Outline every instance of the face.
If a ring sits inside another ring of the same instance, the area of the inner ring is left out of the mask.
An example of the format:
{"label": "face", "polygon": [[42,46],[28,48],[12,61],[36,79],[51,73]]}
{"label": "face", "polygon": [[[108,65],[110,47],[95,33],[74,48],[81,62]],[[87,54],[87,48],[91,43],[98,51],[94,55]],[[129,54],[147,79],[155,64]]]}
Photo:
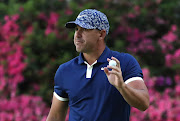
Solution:
{"label": "face", "polygon": [[75,29],[74,39],[74,43],[76,47],[76,51],[79,52],[85,53],[89,53],[97,49],[98,45],[98,43],[100,36],[99,30],[93,29],[85,29],[79,26],[78,25]]}

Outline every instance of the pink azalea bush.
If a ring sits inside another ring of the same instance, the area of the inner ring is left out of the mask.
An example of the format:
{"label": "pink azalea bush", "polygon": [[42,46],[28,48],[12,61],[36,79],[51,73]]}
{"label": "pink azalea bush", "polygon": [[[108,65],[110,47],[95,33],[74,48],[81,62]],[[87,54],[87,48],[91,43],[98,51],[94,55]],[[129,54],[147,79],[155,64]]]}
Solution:
{"label": "pink azalea bush", "polygon": [[49,111],[49,110],[43,102],[41,97],[35,96],[22,95],[14,97],[13,97],[9,100],[5,98],[0,100],[0,116],[2,121],[45,121],[47,114]]}
{"label": "pink azalea bush", "polygon": [[[156,4],[160,4],[162,1],[157,1],[155,3],[148,1],[144,3],[143,7],[136,5],[133,9],[134,11],[124,15],[121,18],[121,22],[114,32],[113,31],[112,37],[116,38],[119,37],[125,41],[127,45],[126,50],[131,53],[136,55],[143,67],[144,81],[148,88],[150,96],[150,106],[146,111],[142,112],[136,109],[137,108],[132,108],[131,112],[130,121],[179,121],[180,119],[180,70],[180,50],[178,45],[180,45],[179,30],[178,26],[174,24],[169,24],[169,21],[162,18],[158,16],[158,12],[156,8],[154,8],[152,6]],[[140,30],[144,27],[130,27],[131,22],[137,22],[141,13],[141,9],[145,9],[148,13],[144,16],[144,18],[149,16],[145,16],[153,14],[152,18],[153,26],[149,25],[151,29],[146,29]],[[161,33],[154,28],[158,26],[166,26],[170,26],[165,32]],[[155,76],[151,73],[156,73],[156,76]],[[151,10],[151,6],[153,8],[153,10]],[[157,36],[160,35],[162,36]]]}
{"label": "pink azalea bush", "polygon": [[148,68],[144,68],[143,71],[144,76],[144,80],[148,88],[150,96],[150,106],[146,111],[142,112],[136,109],[137,108],[132,108],[130,120],[133,121],[179,121],[180,119],[180,76],[178,75],[175,76],[176,84],[175,89],[170,88],[166,88],[163,93],[160,92],[156,90],[156,84],[158,80],[158,78],[156,77],[152,77],[150,76],[150,72]]}
{"label": "pink azalea bush", "polygon": [[24,79],[23,75],[22,73],[26,65],[25,61],[24,63],[25,56],[23,53],[23,48],[20,44],[20,42],[17,42],[16,39],[19,39],[18,36],[22,36],[20,30],[19,32],[19,27],[16,23],[19,17],[18,15],[15,15],[10,18],[11,17],[7,16],[5,17],[5,21],[6,23],[0,27],[1,32],[0,35],[1,39],[0,44],[1,51],[0,52],[0,68],[1,72],[0,77],[1,80],[0,85],[0,91],[7,90],[3,92],[12,95],[10,96],[15,96],[16,91],[17,87],[17,84],[23,81]]}
{"label": "pink azalea bush", "polygon": [[[28,95],[20,94],[22,95],[17,95],[18,89],[18,84],[24,81],[24,79],[23,72],[26,67],[27,64],[25,62],[26,56],[23,52],[23,45],[22,47],[23,37],[21,30],[20,32],[19,25],[17,24],[18,18],[19,20],[19,15],[15,14],[17,15],[9,16],[5,16],[4,21],[5,19],[5,24],[0,24],[0,49],[1,47],[0,54],[0,106],[0,120],[3,121],[45,121],[47,115],[49,110],[46,106],[41,97]],[[28,31],[30,31],[29,28]]]}
{"label": "pink azalea bush", "polygon": [[158,44],[159,44],[162,50],[162,53],[167,53],[173,50],[174,50],[174,48],[173,43],[179,40],[178,39],[178,38],[176,34],[177,30],[177,26],[176,25],[172,25],[170,31],[167,31],[169,32],[165,34],[162,38],[158,40]]}
{"label": "pink azalea bush", "polygon": [[168,67],[172,67],[177,65],[180,64],[180,49],[178,49],[172,54],[168,54],[165,56],[166,66]]}
{"label": "pink azalea bush", "polygon": [[45,35],[47,35],[51,33],[55,33],[58,38],[59,33],[58,35],[58,31],[57,26],[58,20],[60,16],[58,13],[52,12],[51,11],[50,15],[47,20],[47,27],[45,31]]}
{"label": "pink azalea bush", "polygon": [[126,39],[129,43],[128,48],[127,46],[127,51],[135,53],[141,52],[145,53],[150,52],[154,52],[155,50],[154,45],[153,47],[152,39],[148,37],[152,32],[153,31],[142,32],[137,28],[133,28],[127,27],[123,25],[122,26],[120,25],[117,29],[113,35],[114,36],[116,37],[118,34],[121,34],[125,36],[125,41]]}

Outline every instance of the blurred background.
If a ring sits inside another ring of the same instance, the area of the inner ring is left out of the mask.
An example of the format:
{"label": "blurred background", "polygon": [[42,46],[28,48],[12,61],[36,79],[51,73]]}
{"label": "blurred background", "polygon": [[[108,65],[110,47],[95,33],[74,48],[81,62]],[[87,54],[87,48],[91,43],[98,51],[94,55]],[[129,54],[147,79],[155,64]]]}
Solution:
{"label": "blurred background", "polygon": [[[78,56],[73,43],[73,38],[74,30],[67,30],[64,26],[67,21],[75,20],[80,11],[89,8],[93,8],[104,12],[108,17],[110,25],[110,32],[107,38],[107,45],[113,50],[130,53],[137,59],[143,71],[144,79],[150,94],[150,106],[144,113],[132,107],[130,121],[180,121],[180,0],[93,0],[10,0],[0,0],[0,121],[45,121],[51,105],[51,101],[53,93],[54,77],[56,71],[59,65],[77,56]],[[66,120],[68,121],[68,116]]]}

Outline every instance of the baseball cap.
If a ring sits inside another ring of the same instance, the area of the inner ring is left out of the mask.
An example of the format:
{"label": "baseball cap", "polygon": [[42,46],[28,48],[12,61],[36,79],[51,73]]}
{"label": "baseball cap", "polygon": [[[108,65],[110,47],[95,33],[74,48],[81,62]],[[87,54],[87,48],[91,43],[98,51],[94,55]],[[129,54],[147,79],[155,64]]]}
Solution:
{"label": "baseball cap", "polygon": [[90,29],[92,29],[105,30],[107,35],[109,32],[109,28],[110,28],[108,20],[105,14],[97,10],[93,9],[87,9],[83,10],[82,12],[80,12],[75,21],[73,21],[67,22],[65,26],[67,27],[65,28],[75,28],[76,26],[77,25],[78,25],[83,28]]}

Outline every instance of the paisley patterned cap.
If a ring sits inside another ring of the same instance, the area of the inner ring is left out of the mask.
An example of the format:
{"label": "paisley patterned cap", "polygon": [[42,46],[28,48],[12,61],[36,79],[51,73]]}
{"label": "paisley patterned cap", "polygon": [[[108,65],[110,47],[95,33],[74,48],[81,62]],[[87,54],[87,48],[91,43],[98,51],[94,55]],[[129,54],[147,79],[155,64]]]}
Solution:
{"label": "paisley patterned cap", "polygon": [[65,28],[75,28],[76,26],[77,25],[78,25],[83,28],[90,29],[106,30],[106,34],[110,33],[109,32],[109,26],[110,28],[108,20],[105,14],[101,12],[94,9],[86,9],[81,12],[80,13],[77,17],[75,21],[73,21],[67,22],[65,26],[67,27]]}

